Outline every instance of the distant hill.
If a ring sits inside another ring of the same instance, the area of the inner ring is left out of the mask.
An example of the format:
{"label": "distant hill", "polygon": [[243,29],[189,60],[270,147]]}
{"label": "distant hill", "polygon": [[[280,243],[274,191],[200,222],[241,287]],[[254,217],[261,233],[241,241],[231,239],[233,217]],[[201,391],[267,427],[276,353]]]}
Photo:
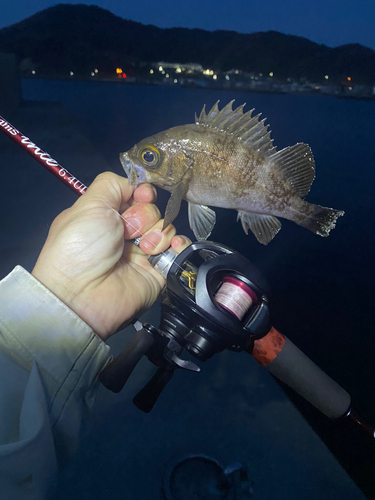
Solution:
{"label": "distant hill", "polygon": [[0,30],[0,52],[14,52],[20,59],[31,61],[45,75],[64,75],[71,70],[78,74],[85,74],[97,67],[101,73],[112,73],[119,66],[128,72],[135,71],[144,62],[155,62],[160,61],[185,63],[196,62],[218,71],[227,71],[234,68],[250,72],[267,74],[272,71],[277,79],[293,78],[306,78],[311,81],[322,81],[327,73],[330,77],[330,81],[339,82],[350,75],[354,83],[375,84],[375,51],[357,44],[345,45],[335,48],[330,48],[301,37],[286,35],[274,31],[245,34],[229,31],[217,31],[211,32],[199,29],[172,28],[164,29],[123,19],[104,9],[94,6],[64,4],[55,6],[42,11],[21,22]]}

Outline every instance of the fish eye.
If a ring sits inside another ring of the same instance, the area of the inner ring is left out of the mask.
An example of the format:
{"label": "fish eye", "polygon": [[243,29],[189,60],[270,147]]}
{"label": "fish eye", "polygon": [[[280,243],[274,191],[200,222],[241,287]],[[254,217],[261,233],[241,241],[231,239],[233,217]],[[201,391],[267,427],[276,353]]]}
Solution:
{"label": "fish eye", "polygon": [[151,147],[147,147],[141,151],[141,157],[143,161],[147,166],[151,167],[156,166],[159,160],[159,153],[157,149]]}

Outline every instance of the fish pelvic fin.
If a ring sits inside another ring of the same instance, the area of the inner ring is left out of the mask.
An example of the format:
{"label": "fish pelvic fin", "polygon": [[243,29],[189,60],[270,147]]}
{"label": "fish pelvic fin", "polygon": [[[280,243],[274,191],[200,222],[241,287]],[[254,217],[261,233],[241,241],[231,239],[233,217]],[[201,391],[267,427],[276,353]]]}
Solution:
{"label": "fish pelvic fin", "polygon": [[214,211],[208,207],[203,205],[199,205],[189,202],[188,205],[188,213],[189,223],[192,230],[195,236],[198,241],[206,240],[210,235],[213,229],[216,222],[216,215]]}
{"label": "fish pelvic fin", "polygon": [[318,235],[325,237],[329,236],[330,231],[335,228],[337,219],[341,216],[343,216],[345,212],[325,207],[318,205],[309,204],[310,209],[313,213],[302,222],[298,222],[299,225],[308,229]]}
{"label": "fish pelvic fin", "polygon": [[271,155],[269,159],[279,167],[285,177],[289,182],[298,196],[302,197],[307,195],[310,190],[312,183],[315,178],[315,162],[311,148],[306,144],[302,143],[298,143],[291,147],[287,147]]}
{"label": "fish pelvic fin", "polygon": [[276,217],[267,215],[258,214],[250,212],[242,211],[238,211],[237,220],[241,219],[241,223],[245,233],[248,234],[249,229],[252,231],[259,243],[266,245],[274,238],[281,228],[281,223]]}
{"label": "fish pelvic fin", "polygon": [[264,124],[266,119],[259,120],[261,113],[252,117],[253,109],[245,113],[243,111],[245,104],[239,106],[233,110],[232,106],[234,101],[232,99],[220,112],[218,106],[219,102],[218,100],[207,114],[204,106],[199,116],[195,115],[195,124],[202,125],[233,135],[243,142],[247,147],[252,148],[260,154],[268,156],[272,155],[277,150],[273,145],[273,141],[270,136],[269,126]]}

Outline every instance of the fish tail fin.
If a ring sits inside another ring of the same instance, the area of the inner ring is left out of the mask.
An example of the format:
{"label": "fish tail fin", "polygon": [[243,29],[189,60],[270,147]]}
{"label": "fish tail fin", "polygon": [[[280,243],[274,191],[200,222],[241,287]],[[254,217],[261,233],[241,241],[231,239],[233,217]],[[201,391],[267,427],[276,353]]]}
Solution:
{"label": "fish tail fin", "polygon": [[319,205],[310,204],[309,206],[311,214],[302,222],[297,222],[302,226],[319,235],[323,237],[327,237],[331,230],[335,228],[336,222],[339,217],[344,215],[343,211],[336,210],[331,208],[323,207]]}

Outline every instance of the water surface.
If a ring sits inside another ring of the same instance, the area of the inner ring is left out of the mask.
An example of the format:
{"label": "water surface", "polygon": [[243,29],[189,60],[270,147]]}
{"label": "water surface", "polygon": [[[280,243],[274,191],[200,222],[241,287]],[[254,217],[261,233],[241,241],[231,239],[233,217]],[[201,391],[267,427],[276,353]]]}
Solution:
{"label": "water surface", "polygon": [[[194,112],[199,112],[204,104],[211,107],[218,98],[223,106],[233,98],[238,105],[247,101],[247,109],[254,108],[268,118],[275,144],[279,149],[297,142],[306,142],[311,146],[316,160],[316,178],[307,199],[311,202],[345,211],[345,216],[339,219],[337,226],[328,238],[322,238],[288,221],[282,221],[283,229],[267,247],[260,245],[252,235],[245,236],[234,212],[218,210],[217,225],[210,239],[233,247],[256,264],[270,283],[273,293],[273,324],[288,337],[352,395],[355,406],[375,422],[375,372],[373,365],[375,342],[373,323],[375,268],[375,238],[374,234],[375,212],[374,194],[375,178],[375,102],[338,99],[334,97],[246,93],[94,82],[49,81],[23,80],[23,98],[30,100],[60,101],[68,108],[108,163],[110,170],[123,174],[117,155],[143,138],[169,127],[194,121]],[[350,450],[357,449],[359,454],[358,469],[364,470],[372,464],[363,456],[367,445],[358,441],[357,434],[344,434],[311,409],[297,398],[296,402],[343,462],[355,469]],[[187,226],[186,206],[175,223],[179,232],[193,237]],[[160,206],[162,211],[168,196],[160,192]]]}

